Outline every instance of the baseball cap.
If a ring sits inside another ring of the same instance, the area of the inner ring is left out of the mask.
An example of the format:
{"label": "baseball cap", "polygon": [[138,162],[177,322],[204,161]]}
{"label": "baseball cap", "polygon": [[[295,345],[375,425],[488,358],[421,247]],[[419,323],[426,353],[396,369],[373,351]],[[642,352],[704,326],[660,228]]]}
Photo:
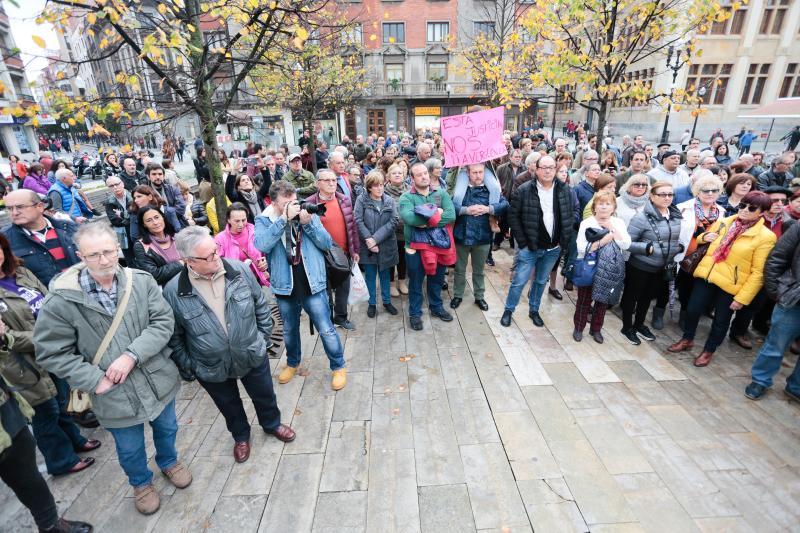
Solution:
{"label": "baseball cap", "polygon": [[297,153],[292,153],[294,154],[289,155],[287,159],[287,161],[291,162],[292,161],[296,159],[301,159],[301,155]]}

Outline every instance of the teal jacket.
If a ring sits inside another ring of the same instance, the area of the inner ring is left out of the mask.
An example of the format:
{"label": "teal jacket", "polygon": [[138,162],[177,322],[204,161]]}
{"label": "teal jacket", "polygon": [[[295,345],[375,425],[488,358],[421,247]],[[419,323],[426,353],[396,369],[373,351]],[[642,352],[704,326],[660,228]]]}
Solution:
{"label": "teal jacket", "polygon": [[428,227],[426,219],[414,213],[414,210],[416,206],[428,203],[433,203],[443,209],[442,217],[436,227],[443,227],[454,222],[456,218],[454,206],[449,195],[441,188],[435,191],[430,190],[428,195],[424,196],[416,192],[416,189],[412,186],[411,190],[401,195],[399,202],[399,214],[404,224],[404,237],[407,245],[411,242],[412,227]]}

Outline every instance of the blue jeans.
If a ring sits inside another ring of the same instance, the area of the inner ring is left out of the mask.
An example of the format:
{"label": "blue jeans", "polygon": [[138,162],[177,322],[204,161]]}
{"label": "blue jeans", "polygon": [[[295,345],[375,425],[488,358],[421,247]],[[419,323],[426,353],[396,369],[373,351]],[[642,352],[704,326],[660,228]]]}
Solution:
{"label": "blue jeans", "polygon": [[364,267],[364,276],[369,294],[369,305],[376,305],[376,292],[375,277],[379,276],[382,301],[385,304],[391,304],[390,287],[390,275],[392,267],[379,271],[376,264],[365,264]]}
{"label": "blue jeans", "polygon": [[[423,300],[422,291],[422,284],[426,277],[426,274],[421,261],[419,253],[410,254],[406,251],[406,265],[408,277],[409,289],[408,297],[409,301],[409,317],[421,317]],[[433,311],[439,311],[443,310],[443,304],[441,296],[442,286],[446,269],[444,265],[437,265],[436,274],[427,276],[427,293],[429,309]]]}
{"label": "blue jeans", "polygon": [[[752,367],[752,380],[756,383],[765,387],[771,387],[773,376],[779,372],[783,356],[790,343],[800,335],[800,307],[796,305],[790,308],[776,304],[771,321],[772,326]],[[800,362],[798,362],[787,380],[786,388],[795,394],[800,395]]]}
{"label": "blue jeans", "polygon": [[43,455],[48,472],[52,475],[63,474],[80,460],[75,451],[87,441],[70,415],[66,414],[66,406],[68,402],[69,387],[65,380],[49,374],[56,387],[57,396],[35,406],[32,421],[32,427],[37,446]]}
{"label": "blue jeans", "polygon": [[[119,463],[128,477],[129,484],[135,488],[139,488],[149,485],[152,481],[153,474],[148,467],[147,455],[145,447],[144,424],[138,424],[124,428],[105,428],[114,436]],[[156,449],[155,460],[159,468],[163,471],[167,470],[176,464],[178,460],[175,444],[178,427],[175,410],[175,400],[166,405],[157,418],[150,422],[153,434],[153,441]]]}
{"label": "blue jeans", "polygon": [[537,249],[532,251],[528,248],[519,249],[516,257],[514,273],[505,304],[505,310],[513,312],[519,302],[522,292],[530,277],[532,271],[535,267],[535,277],[529,293],[529,311],[538,312],[542,296],[550,274],[561,253],[561,248],[557,247],[549,250]]}
{"label": "blue jeans", "polygon": [[326,292],[323,290],[317,293],[307,296],[301,300],[293,297],[276,297],[281,316],[284,322],[283,329],[284,340],[287,356],[287,366],[298,367],[301,361],[300,316],[301,309],[305,310],[316,329],[319,333],[332,370],[336,370],[345,366],[343,347],[330,316],[330,309]]}

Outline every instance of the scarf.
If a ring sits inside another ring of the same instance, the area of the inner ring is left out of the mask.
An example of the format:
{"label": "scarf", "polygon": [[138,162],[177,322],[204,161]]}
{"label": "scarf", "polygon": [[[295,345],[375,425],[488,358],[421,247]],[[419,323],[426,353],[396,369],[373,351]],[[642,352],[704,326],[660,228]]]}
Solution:
{"label": "scarf", "polygon": [[247,192],[245,191],[239,191],[239,194],[245,201],[252,214],[253,218],[260,215],[261,211],[258,201],[257,194],[256,192],[251,190]]}
{"label": "scarf", "polygon": [[709,215],[706,217],[701,201],[696,198],[695,206],[696,227],[703,226],[701,227],[707,228],[719,218],[720,210],[717,204],[713,204],[710,209]]}
{"label": "scarf", "polygon": [[626,191],[621,194],[620,198],[626,205],[632,209],[636,210],[638,212],[642,210],[647,202],[649,196],[646,194],[639,197],[635,197],[631,195]]}
{"label": "scarf", "polygon": [[[790,206],[785,207],[785,211],[788,215],[790,217],[794,220],[800,220],[800,212],[796,212],[792,210]],[[388,184],[387,187],[388,189]]]}
{"label": "scarf", "polygon": [[[156,253],[164,259],[168,263],[180,261],[180,255],[178,254],[174,239],[170,236],[167,236],[163,239],[159,239],[154,236],[150,236],[151,239],[155,245],[151,247]],[[167,243],[171,244],[168,248],[164,249],[159,245],[163,244],[167,244]]]}
{"label": "scarf", "polygon": [[723,262],[727,258],[736,239],[743,233],[755,225],[758,221],[758,219],[752,221],[746,222],[743,221],[737,216],[736,220],[734,221],[729,230],[722,238],[722,240],[713,254],[713,258],[715,263]]}
{"label": "scarf", "polygon": [[385,185],[384,191],[395,199],[397,199],[403,194],[409,191],[410,187],[404,181],[401,186],[397,186],[393,184],[387,182]]}
{"label": "scarf", "polygon": [[[467,168],[465,165],[459,169],[456,179],[456,182],[452,196],[453,202],[456,207],[456,212],[458,212],[465,196],[469,183],[469,178]],[[491,205],[498,203],[501,193],[501,187],[499,182],[492,170],[487,165],[484,172],[484,180],[483,185],[487,187],[490,196],[489,203]]]}

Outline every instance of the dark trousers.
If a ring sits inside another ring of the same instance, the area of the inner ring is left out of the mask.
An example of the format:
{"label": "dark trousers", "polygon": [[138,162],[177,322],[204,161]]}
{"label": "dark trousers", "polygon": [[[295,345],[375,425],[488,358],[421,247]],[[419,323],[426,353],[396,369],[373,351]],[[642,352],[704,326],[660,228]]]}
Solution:
{"label": "dark trousers", "polygon": [[74,450],[85,444],[87,440],[80,432],[79,428],[70,415],[66,412],[69,395],[69,387],[66,381],[54,375],[50,374],[58,392],[56,397],[34,407],[34,416],[32,420],[32,427],[36,443],[44,458],[48,473],[52,475],[62,474],[77,463],[79,459]]}
{"label": "dark trousers", "polygon": [[665,281],[662,278],[659,283],[659,287],[657,288],[655,298],[656,298],[655,307],[665,309],[669,302],[669,282]]}
{"label": "dark trousers", "polygon": [[689,340],[694,340],[694,338],[699,320],[709,306],[714,306],[714,316],[708,338],[704,346],[704,351],[714,352],[724,339],[729,327],[733,313],[730,307],[733,300],[733,296],[705,280],[697,278],[695,282],[689,302],[686,319],[684,327],[683,338]]}
{"label": "dark trousers", "polygon": [[[582,332],[588,320],[590,311],[592,308],[592,286],[586,287],[577,287],[577,294],[578,294],[574,316],[574,325],[575,329]],[[602,328],[604,321],[604,317],[608,308],[607,304],[599,303],[595,302],[592,314],[590,329],[590,333],[599,332]]]}
{"label": "dark trousers", "polygon": [[681,311],[687,311],[689,300],[690,299],[695,278],[690,274],[682,270],[679,270],[676,280],[676,289],[681,307]]}
{"label": "dark trousers", "polygon": [[26,506],[31,513],[38,528],[45,529],[53,527],[58,522],[58,512],[53,496],[37,467],[36,461],[34,440],[28,428],[23,428],[12,440],[11,445],[0,454],[0,477],[13,491],[22,504]]}
{"label": "dark trousers", "polygon": [[[405,249],[405,242],[401,239],[398,238],[397,245],[399,260],[398,264],[396,265],[397,277],[396,279],[401,280],[405,280],[407,272],[406,270]],[[395,282],[395,268],[392,268],[390,272],[390,281]]]}
{"label": "dark trousers", "polygon": [[254,404],[259,423],[266,431],[274,431],[280,424],[280,415],[269,369],[268,359],[261,366],[253,369],[239,380],[231,378],[222,382],[214,383],[198,380],[201,386],[207,391],[225,419],[227,428],[231,433],[236,442],[248,441],[250,437],[250,426],[239,392],[237,381],[241,382]]}
{"label": "dark trousers", "polygon": [[765,306],[769,304],[769,313],[765,320],[762,316],[760,326],[766,326],[766,321],[774,308],[774,304],[767,295],[766,291],[762,288],[757,294],[749,305],[736,312],[735,316],[730,327],[730,336],[739,336],[746,335],[751,323],[757,315],[760,317]]}
{"label": "dark trousers", "polygon": [[648,272],[635,267],[628,263],[626,269],[625,287],[621,301],[621,308],[623,315],[623,328],[627,330],[633,327],[637,328],[644,325],[650,302],[656,295],[662,284],[662,274],[660,270],[654,273]]}
{"label": "dark trousers", "polygon": [[[499,218],[499,225],[501,232],[494,234],[493,243],[495,245],[501,245],[505,239],[506,233],[509,233],[510,227],[509,225],[507,212],[504,212]],[[513,249],[514,247],[514,239],[512,234],[509,237],[510,248]]]}
{"label": "dark trousers", "polygon": [[328,296],[329,302],[332,302],[332,315],[333,319],[346,320],[348,315],[348,301],[350,289],[350,276],[348,275],[344,281],[339,286],[335,287],[328,286]]}

